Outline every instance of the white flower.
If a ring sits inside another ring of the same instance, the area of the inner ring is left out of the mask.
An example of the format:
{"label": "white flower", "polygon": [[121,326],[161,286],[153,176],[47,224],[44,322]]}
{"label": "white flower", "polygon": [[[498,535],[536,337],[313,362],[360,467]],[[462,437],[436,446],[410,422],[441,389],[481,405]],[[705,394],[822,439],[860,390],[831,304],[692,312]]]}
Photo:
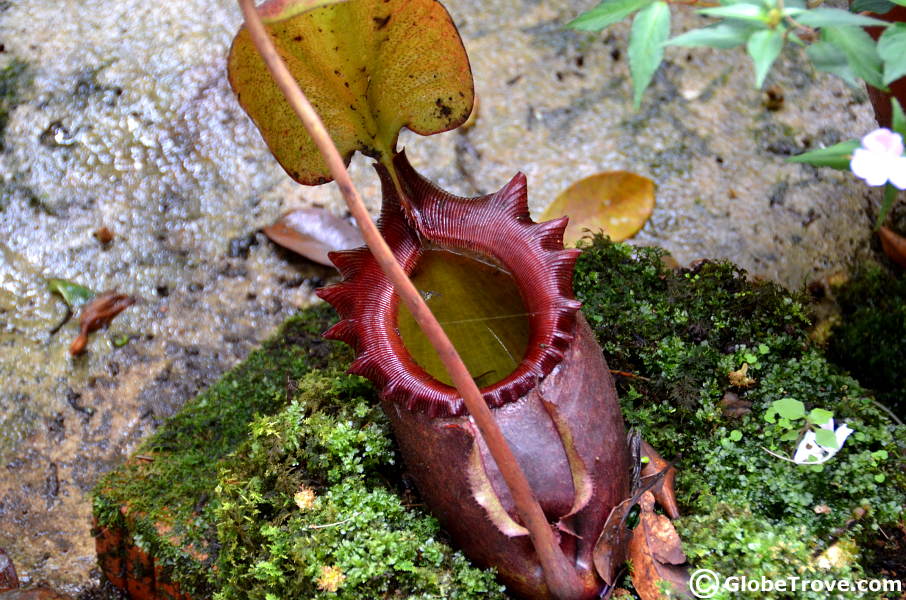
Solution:
{"label": "white flower", "polygon": [[819,425],[823,429],[831,431],[835,434],[836,447],[831,447],[823,446],[817,442],[815,432],[811,429],[806,432],[798,446],[792,461],[798,464],[822,464],[834,456],[840,449],[847,438],[854,430],[844,424],[835,429],[833,419],[829,419],[826,423]]}
{"label": "white flower", "polygon": [[906,156],[904,156],[904,146],[902,137],[897,133],[885,128],[880,128],[868,134],[861,139],[862,147],[854,151],[850,165],[852,172],[858,177],[863,179],[871,186],[878,186],[883,185],[889,181],[900,190],[906,189]]}

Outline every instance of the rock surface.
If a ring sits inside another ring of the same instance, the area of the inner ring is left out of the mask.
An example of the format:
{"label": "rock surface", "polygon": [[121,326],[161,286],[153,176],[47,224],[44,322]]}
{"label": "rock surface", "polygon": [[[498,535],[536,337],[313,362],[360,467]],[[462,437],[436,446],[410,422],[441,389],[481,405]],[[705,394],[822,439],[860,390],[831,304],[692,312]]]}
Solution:
{"label": "rock surface", "polygon": [[[240,357],[295,308],[312,300],[311,290],[333,273],[277,250],[256,231],[290,208],[321,203],[343,215],[334,188],[303,189],[287,180],[234,100],[224,78],[224,56],[239,19],[237,6],[225,0],[152,3],[118,0],[55,3],[21,0],[0,3],[0,116],[9,113],[0,141],[0,466],[0,541],[17,563],[22,582],[46,581],[72,594],[96,576],[88,493],[100,475],[121,462],[141,438]],[[631,110],[625,22],[600,35],[565,31],[562,25],[595,2],[589,0],[450,0],[447,4],[462,32],[471,60],[482,111],[474,129],[422,139],[410,134],[401,137],[415,166],[453,192],[473,194],[499,188],[518,169],[528,173],[530,205],[536,214],[574,179],[602,170],[625,169],[651,177],[658,184],[658,207],[636,241],[665,245],[683,263],[701,256],[727,257],[756,273],[794,286],[844,265],[867,250],[875,194],[846,174],[782,163],[787,155],[865,133],[873,124],[865,94],[828,77],[815,76],[801,56],[785,59],[769,80],[786,98],[779,111],[768,110],[763,93],[752,89],[752,68],[742,52],[672,49],[638,113]],[[66,310],[45,288],[49,276],[73,280],[99,291],[115,288],[140,299],[104,332],[94,333],[85,356],[72,360],[66,350],[78,327],[74,319],[52,334]],[[371,209],[378,207],[377,181],[364,159],[355,159],[352,170]],[[689,29],[698,20],[689,14],[675,20],[674,31]],[[115,236],[105,245],[91,234],[104,226]]]}

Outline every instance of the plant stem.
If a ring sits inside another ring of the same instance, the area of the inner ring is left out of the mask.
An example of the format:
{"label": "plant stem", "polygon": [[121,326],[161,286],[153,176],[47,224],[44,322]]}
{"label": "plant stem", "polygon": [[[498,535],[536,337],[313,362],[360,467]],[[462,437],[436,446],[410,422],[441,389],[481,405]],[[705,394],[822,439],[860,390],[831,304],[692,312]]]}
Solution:
{"label": "plant stem", "polygon": [[238,0],[252,39],[278,86],[310,134],[323,157],[363,235],[364,240],[381,268],[392,282],[395,290],[437,352],[485,442],[512,495],[518,512],[528,530],[543,569],[546,582],[552,594],[560,600],[572,600],[581,597],[583,586],[576,571],[558,544],[551,527],[524,474],[476,385],[451,342],[373,223],[324,125],[281,59],[263,25],[252,0]]}

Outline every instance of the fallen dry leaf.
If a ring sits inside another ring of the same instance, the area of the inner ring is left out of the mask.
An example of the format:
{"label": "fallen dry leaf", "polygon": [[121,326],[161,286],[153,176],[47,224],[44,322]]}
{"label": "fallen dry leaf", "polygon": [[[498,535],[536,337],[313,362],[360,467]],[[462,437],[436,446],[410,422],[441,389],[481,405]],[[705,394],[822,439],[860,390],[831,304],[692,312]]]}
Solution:
{"label": "fallen dry leaf", "polygon": [[86,348],[90,333],[108,325],[118,314],[133,304],[135,300],[130,296],[119,294],[114,291],[107,291],[97,296],[83,307],[80,317],[80,333],[70,346],[70,354],[74,356],[81,354]]}
{"label": "fallen dry leaf", "polygon": [[629,546],[629,556],[632,563],[632,583],[642,600],[665,600],[664,596],[659,589],[663,582],[670,584],[676,595],[692,598],[689,589],[689,574],[679,536],[669,518],[654,512],[655,497],[651,492],[645,492],[639,501],[640,509],[639,522],[633,531]]}
{"label": "fallen dry leaf", "polygon": [[18,588],[19,582],[15,568],[12,561],[3,549],[0,549],[0,592],[3,592],[7,590]]}
{"label": "fallen dry leaf", "polygon": [[732,371],[727,374],[730,382],[732,386],[745,388],[755,384],[756,380],[747,375],[748,367],[749,367],[748,363],[743,363],[741,367],[736,371]]}
{"label": "fallen dry leaf", "polygon": [[665,511],[671,519],[678,519],[680,516],[674,488],[675,484],[676,468],[666,460],[651,446],[642,439],[641,444],[642,455],[648,457],[649,461],[643,468],[641,472],[642,477],[657,475],[666,469],[666,474],[663,482],[659,488],[655,488],[654,495],[656,501]]}
{"label": "fallen dry leaf", "polygon": [[906,238],[902,237],[886,227],[881,226],[878,233],[884,253],[893,261],[901,267],[906,269]]}
{"label": "fallen dry leaf", "polygon": [[93,236],[103,245],[109,244],[115,237],[112,231],[108,227],[104,226],[93,232]]}
{"label": "fallen dry leaf", "polygon": [[752,401],[742,399],[734,392],[728,390],[723,396],[720,402],[723,415],[729,418],[740,418],[751,412]]}
{"label": "fallen dry leaf", "polygon": [[348,249],[360,246],[364,244],[359,230],[348,222],[339,218],[322,208],[296,209],[287,213],[272,225],[262,229],[270,240],[311,260],[329,266],[333,266],[328,257],[329,252]]}
{"label": "fallen dry leaf", "polygon": [[601,231],[615,241],[622,241],[635,235],[649,218],[655,205],[655,187],[653,181],[645,177],[625,171],[599,173],[575,182],[557,197],[542,215],[541,220],[546,221],[566,215],[570,218],[564,236],[564,243],[573,245],[586,234],[584,230]]}

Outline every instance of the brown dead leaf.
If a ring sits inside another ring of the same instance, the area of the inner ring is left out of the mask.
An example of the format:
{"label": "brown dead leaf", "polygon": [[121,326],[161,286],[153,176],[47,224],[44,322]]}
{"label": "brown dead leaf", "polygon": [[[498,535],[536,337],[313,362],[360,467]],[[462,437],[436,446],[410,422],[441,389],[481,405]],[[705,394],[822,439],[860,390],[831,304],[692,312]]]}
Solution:
{"label": "brown dead leaf", "polygon": [[0,592],[3,592],[12,589],[18,588],[19,582],[15,568],[12,561],[3,549],[0,549]]}
{"label": "brown dead leaf", "polygon": [[321,208],[296,209],[285,214],[274,224],[264,228],[263,231],[270,240],[315,262],[333,267],[328,257],[329,252],[348,249],[363,245],[363,241],[358,229],[346,221]]}
{"label": "brown dead leaf", "polygon": [[906,269],[906,238],[902,237],[886,227],[881,226],[878,233],[884,253],[893,261],[901,267]]}
{"label": "brown dead leaf", "polygon": [[651,492],[644,492],[639,503],[641,511],[638,524],[634,530],[629,546],[629,556],[633,566],[631,578],[634,586],[642,600],[665,600],[659,588],[663,581],[670,584],[676,595],[692,598],[689,589],[689,574],[680,539],[671,521],[665,516],[654,512],[655,497]]}
{"label": "brown dead leaf", "polygon": [[86,348],[90,333],[108,325],[117,315],[135,302],[134,298],[111,291],[107,291],[97,296],[85,305],[82,309],[80,317],[80,333],[70,346],[70,354],[74,356],[81,354]]}
{"label": "brown dead leaf", "polygon": [[111,243],[115,236],[113,232],[107,227],[103,226],[93,232],[93,236],[103,245],[107,245]]}
{"label": "brown dead leaf", "polygon": [[564,236],[564,243],[573,244],[584,236],[586,229],[595,232],[600,230],[614,241],[620,241],[630,238],[641,229],[652,213],[655,203],[655,187],[653,181],[645,177],[625,171],[599,173],[575,182],[557,197],[542,215],[541,220],[546,221],[566,215],[570,218]]}
{"label": "brown dead leaf", "polygon": [[722,396],[720,404],[724,416],[730,418],[740,418],[751,412],[752,402],[747,400],[741,399],[735,392],[729,391]]}
{"label": "brown dead leaf", "polygon": [[680,517],[675,491],[675,482],[676,470],[674,466],[666,460],[651,446],[642,439],[641,444],[642,455],[648,457],[649,460],[640,473],[644,477],[656,475],[667,468],[667,471],[662,485],[654,491],[655,500],[665,511],[672,520]]}
{"label": "brown dead leaf", "polygon": [[748,367],[749,367],[748,363],[743,363],[739,370],[728,373],[728,377],[731,384],[736,387],[746,388],[755,384],[756,380],[747,375]]}

